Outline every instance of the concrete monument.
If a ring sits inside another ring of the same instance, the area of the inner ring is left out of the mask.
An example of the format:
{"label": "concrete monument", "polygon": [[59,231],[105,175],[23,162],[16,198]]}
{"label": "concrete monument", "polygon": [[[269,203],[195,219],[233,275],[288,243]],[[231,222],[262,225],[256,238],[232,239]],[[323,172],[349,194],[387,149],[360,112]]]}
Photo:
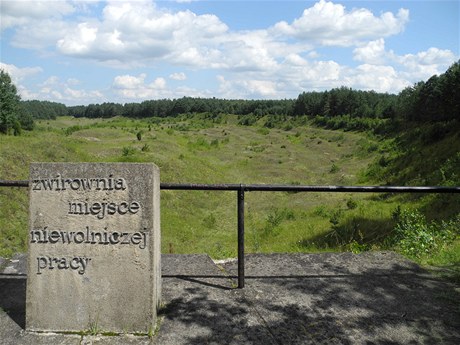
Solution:
{"label": "concrete monument", "polygon": [[26,329],[32,331],[74,331],[148,333],[154,330],[161,291],[160,242],[160,188],[159,169],[153,164],[103,163],[32,163],[30,170],[30,218],[27,291],[26,302]]}

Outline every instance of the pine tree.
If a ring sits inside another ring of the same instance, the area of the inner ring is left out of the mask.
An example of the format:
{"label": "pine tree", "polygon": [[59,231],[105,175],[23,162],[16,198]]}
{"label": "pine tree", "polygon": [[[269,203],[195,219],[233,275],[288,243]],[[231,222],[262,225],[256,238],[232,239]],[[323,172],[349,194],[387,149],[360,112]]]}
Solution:
{"label": "pine tree", "polygon": [[19,135],[21,132],[21,121],[19,121],[23,118],[19,116],[20,108],[20,97],[17,93],[16,86],[12,83],[11,78],[7,72],[0,70],[0,133],[6,134],[10,134]]}

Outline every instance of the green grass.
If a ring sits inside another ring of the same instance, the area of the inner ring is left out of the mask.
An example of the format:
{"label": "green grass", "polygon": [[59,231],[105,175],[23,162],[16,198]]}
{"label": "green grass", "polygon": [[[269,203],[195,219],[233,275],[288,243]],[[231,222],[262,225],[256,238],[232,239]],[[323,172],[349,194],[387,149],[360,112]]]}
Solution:
{"label": "green grass", "polygon": [[[122,118],[104,119],[76,119],[68,117],[38,122],[36,130],[17,137],[0,135],[0,179],[27,180],[30,162],[153,162],[161,168],[161,182],[180,183],[250,183],[316,185],[346,185],[367,184],[369,177],[364,172],[383,152],[388,155],[391,141],[380,141],[365,133],[336,131],[316,128],[306,125],[293,127],[289,130],[263,127],[264,119],[252,126],[239,126],[237,116],[226,115],[219,124],[198,116],[189,117],[138,120]],[[247,192],[245,200],[246,222],[246,252],[308,252],[373,249],[382,247],[385,238],[393,229],[392,213],[397,206],[408,204],[423,208],[426,204],[423,198],[387,197],[365,194],[323,193]],[[209,191],[165,191],[161,191],[162,252],[167,253],[207,253],[214,258],[236,257],[236,193]],[[0,188],[0,256],[10,256],[14,253],[26,251],[28,199],[26,189]]]}
{"label": "green grass", "polygon": [[458,284],[460,284],[460,240],[458,239],[452,243],[445,245],[437,252],[433,255],[425,256],[419,261],[422,265],[426,266],[432,270],[433,272]]}

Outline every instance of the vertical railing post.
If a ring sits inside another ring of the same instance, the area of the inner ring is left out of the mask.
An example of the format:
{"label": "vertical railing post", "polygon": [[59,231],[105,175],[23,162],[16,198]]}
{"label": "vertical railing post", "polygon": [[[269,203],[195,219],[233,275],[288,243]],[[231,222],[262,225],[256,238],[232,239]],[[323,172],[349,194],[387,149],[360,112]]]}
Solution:
{"label": "vertical railing post", "polygon": [[244,281],[245,277],[244,268],[244,189],[242,184],[238,190],[237,200],[238,210],[238,288],[244,288]]}

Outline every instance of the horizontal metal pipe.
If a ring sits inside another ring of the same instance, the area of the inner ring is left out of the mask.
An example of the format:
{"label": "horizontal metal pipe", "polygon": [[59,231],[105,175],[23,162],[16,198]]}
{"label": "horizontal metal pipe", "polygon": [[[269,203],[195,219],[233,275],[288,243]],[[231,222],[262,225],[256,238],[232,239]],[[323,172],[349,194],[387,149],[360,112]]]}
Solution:
{"label": "horizontal metal pipe", "polygon": [[261,184],[183,184],[161,183],[161,189],[168,190],[230,190],[237,191],[241,189],[245,191],[268,191],[273,192],[277,191],[288,192],[353,192],[370,193],[374,192],[387,193],[460,193],[460,187],[432,186],[423,186],[419,187],[409,186],[323,186],[301,185],[283,185]]}
{"label": "horizontal metal pipe", "polygon": [[209,190],[232,191],[237,191],[241,189],[241,184],[208,184],[178,183],[161,183],[160,188],[164,190]]}
{"label": "horizontal metal pipe", "polygon": [[430,186],[423,186],[419,187],[409,186],[335,186],[327,185],[323,186],[293,185],[263,185],[257,184],[253,185],[249,184],[250,185],[243,185],[245,191],[276,191],[299,192],[362,192],[367,193],[371,192],[390,193],[460,193],[460,187]]}
{"label": "horizontal metal pipe", "polygon": [[[202,190],[237,191],[242,189],[245,191],[268,191],[273,192],[277,191],[286,192],[343,192],[366,193],[460,193],[460,187],[434,186],[338,186],[326,185],[322,186],[312,185],[285,185],[263,184],[204,184],[182,183],[161,183],[160,188],[163,190]],[[8,180],[0,180],[0,187],[28,187],[30,181],[24,180],[20,181]]]}
{"label": "horizontal metal pipe", "polygon": [[29,185],[29,181],[27,180],[22,180],[18,181],[12,180],[0,180],[0,187],[28,187]]}

